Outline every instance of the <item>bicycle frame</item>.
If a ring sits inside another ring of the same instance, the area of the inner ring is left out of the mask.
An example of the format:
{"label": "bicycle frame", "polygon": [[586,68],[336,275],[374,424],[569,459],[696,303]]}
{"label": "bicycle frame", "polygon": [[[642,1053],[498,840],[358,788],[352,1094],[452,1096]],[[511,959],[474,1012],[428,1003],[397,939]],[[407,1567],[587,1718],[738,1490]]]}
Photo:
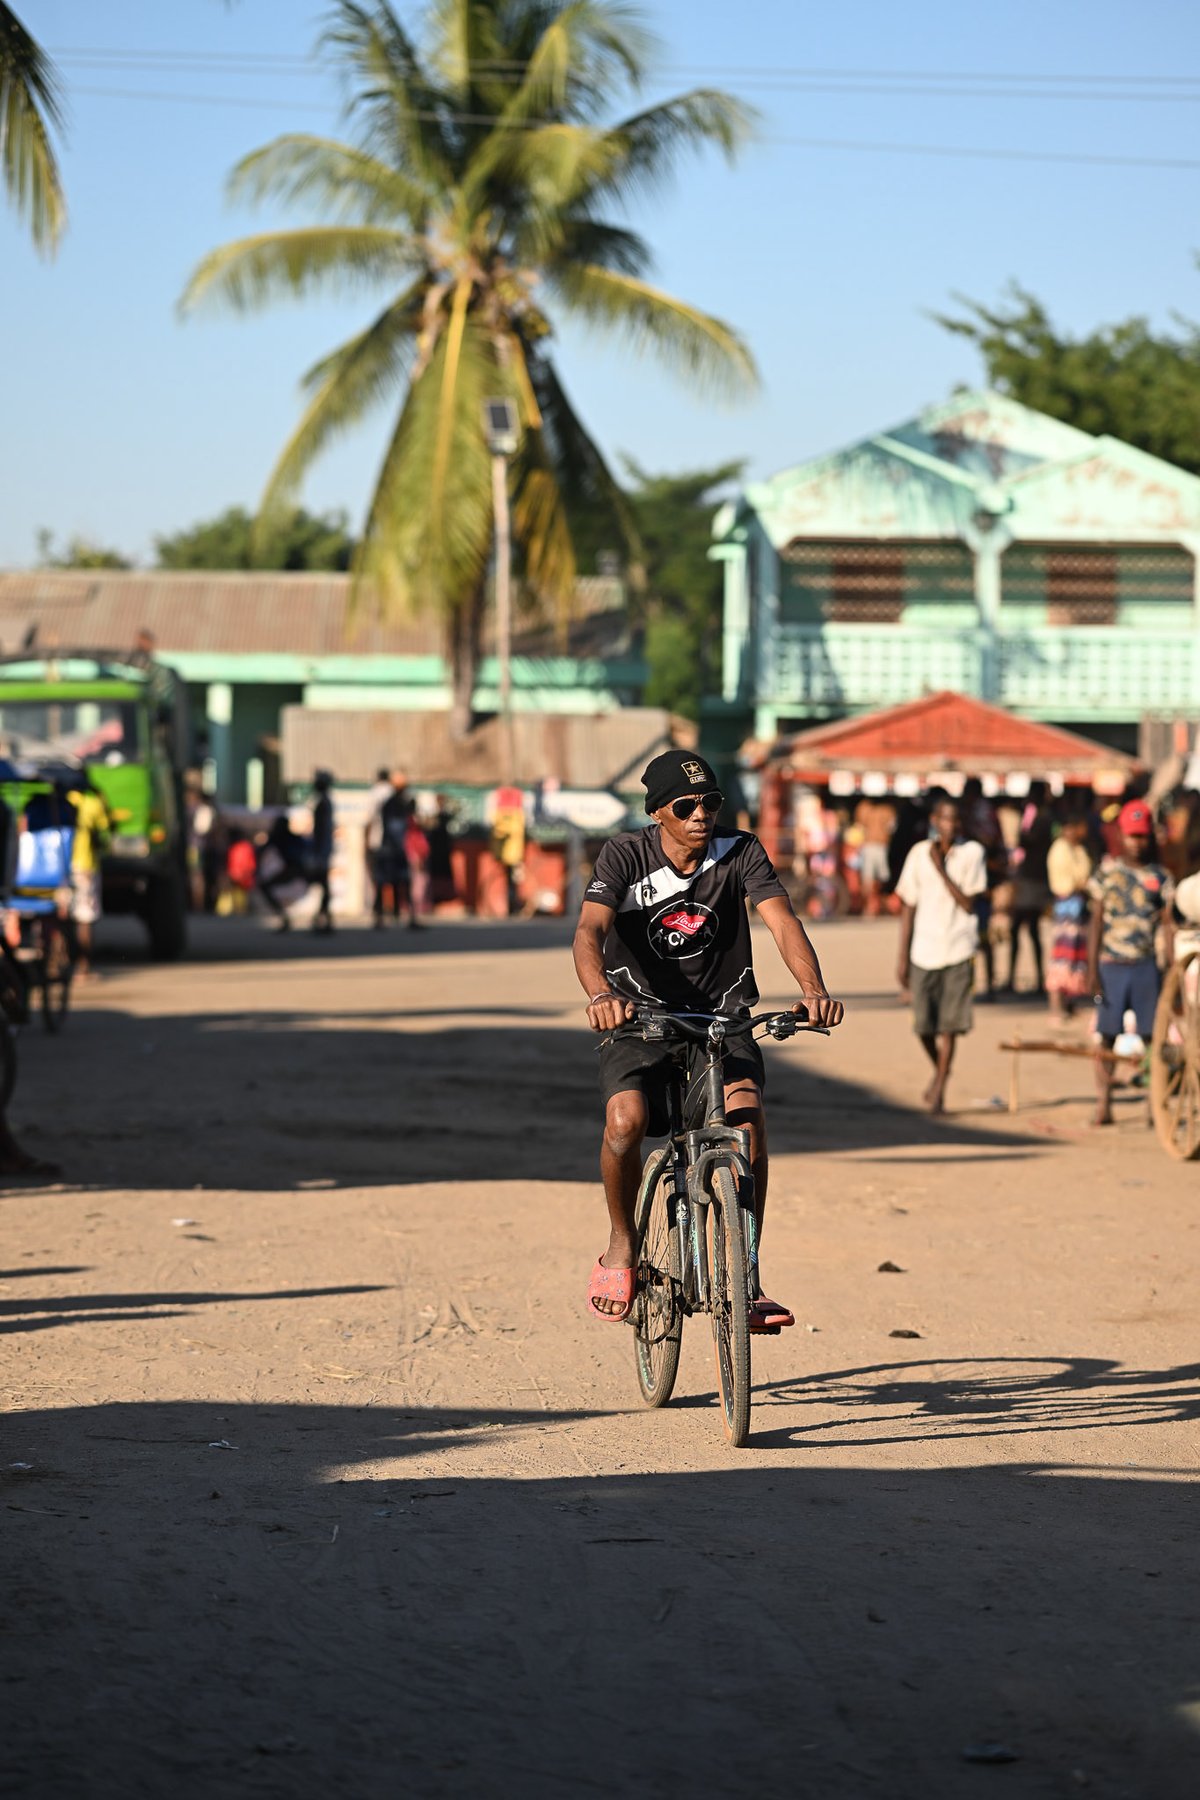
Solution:
{"label": "bicycle frame", "polygon": [[[746,1127],[731,1127],[726,1123],[723,1072],[728,1029],[721,1019],[711,1019],[705,1035],[705,1055],[702,1069],[679,1067],[668,1091],[670,1125],[668,1156],[671,1164],[673,1193],[668,1218],[678,1240],[683,1306],[687,1314],[709,1310],[711,1303],[707,1229],[702,1227],[711,1198],[709,1180],[711,1169],[719,1162],[732,1166],[747,1225],[747,1243],[751,1270],[752,1298],[759,1297],[757,1231],[752,1204],[745,1204],[745,1197],[752,1194],[750,1134]],[[684,1120],[699,1082],[703,1082],[704,1124],[689,1128]],[[646,1036],[654,1036],[654,1025],[647,1026]]]}
{"label": "bicycle frame", "polygon": [[[732,1166],[743,1214],[752,1299],[759,1298],[757,1222],[754,1205],[749,1129],[727,1125],[724,1094],[724,1055],[729,1040],[761,1024],[779,1041],[801,1030],[828,1034],[828,1030],[789,1014],[775,1013],[744,1019],[701,1013],[678,1014],[644,1008],[638,1015],[639,1032],[649,1041],[676,1039],[678,1051],[676,1071],[668,1087],[669,1126],[667,1152],[673,1178],[668,1224],[677,1237],[682,1291],[680,1297],[685,1314],[711,1309],[707,1231],[700,1226],[711,1200],[710,1175],[715,1165]],[[688,1125],[688,1115],[697,1113],[699,1099],[703,1099],[702,1123]]]}

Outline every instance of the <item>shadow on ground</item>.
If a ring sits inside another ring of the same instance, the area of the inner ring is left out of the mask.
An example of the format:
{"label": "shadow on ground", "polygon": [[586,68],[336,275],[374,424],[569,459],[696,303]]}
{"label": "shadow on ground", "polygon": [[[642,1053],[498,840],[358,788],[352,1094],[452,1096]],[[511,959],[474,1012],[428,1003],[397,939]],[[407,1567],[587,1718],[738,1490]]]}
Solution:
{"label": "shadow on ground", "polygon": [[[37,1413],[9,1422],[5,1461],[32,1464],[0,1474],[7,1621],[0,1661],[9,1707],[2,1747],[8,1791],[61,1800],[176,1794],[560,1796],[599,1791],[656,1796],[798,1794],[821,1800],[955,1800],[978,1794],[1190,1800],[1200,1782],[1194,1493],[1172,1478],[1038,1464],[927,1470],[806,1468],[800,1459],[667,1476],[536,1475],[565,1426],[585,1456],[601,1439],[580,1414],[218,1404],[114,1404]],[[1009,1387],[1010,1413],[1036,1429],[1053,1380],[1075,1382],[1077,1364],[1063,1376]],[[1016,1758],[1006,1770],[973,1765],[962,1751],[991,1744]],[[931,1382],[893,1370],[902,1390],[927,1407]],[[487,1461],[528,1471],[525,1479],[486,1478]],[[671,1432],[669,1413],[637,1426]],[[459,1472],[437,1473],[446,1450]]]}
{"label": "shadow on ground", "polygon": [[[573,935],[574,922],[552,917],[526,920],[438,919],[413,932],[405,926],[376,931],[368,924],[348,924],[324,935],[302,925],[279,934],[265,918],[190,918],[188,949],[181,967],[235,963],[276,963],[396,958],[476,951],[487,954],[568,946]],[[105,920],[100,927],[96,959],[101,969],[152,964],[145,933],[135,920],[120,918]]]}
{"label": "shadow on ground", "polygon": [[[52,1043],[27,1033],[21,1044],[23,1073],[12,1115],[24,1142],[63,1163],[70,1184],[132,1189],[354,1187],[448,1180],[595,1180],[601,1123],[594,1038],[577,1024],[537,1025],[538,1008],[482,1008],[471,1023],[429,1027],[437,1013],[214,1012],[141,1017],[92,1003]],[[767,1051],[771,1142],[775,1151],[902,1151],[907,1161],[954,1151],[1017,1159],[1046,1139],[954,1116],[932,1121],[923,1113],[889,1104],[870,1088],[821,1071],[821,1039],[807,1039],[802,1061]],[[119,1106],[95,1096],[91,1067],[99,1056],[124,1072],[125,1098]]]}
{"label": "shadow on ground", "polygon": [[[19,1333],[87,1322],[119,1320],[122,1316],[139,1319],[180,1317],[204,1306],[341,1296],[381,1291],[381,1284],[351,1285],[258,1291],[227,1290],[219,1292],[173,1291],[156,1294],[92,1294],[40,1297],[28,1290],[21,1290],[16,1297],[0,1299],[0,1334]],[[0,1273],[0,1281],[28,1275],[85,1271],[20,1270]],[[182,1235],[200,1237],[198,1233]]]}

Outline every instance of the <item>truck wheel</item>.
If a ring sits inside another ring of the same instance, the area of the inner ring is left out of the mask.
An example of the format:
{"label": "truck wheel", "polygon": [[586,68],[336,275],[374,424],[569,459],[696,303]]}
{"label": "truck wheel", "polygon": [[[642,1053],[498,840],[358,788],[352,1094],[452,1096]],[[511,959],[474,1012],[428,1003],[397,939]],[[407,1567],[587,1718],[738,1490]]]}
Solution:
{"label": "truck wheel", "polygon": [[151,954],[157,960],[165,961],[178,959],[186,949],[187,927],[183,885],[176,875],[155,877],[150,886],[143,915],[149,932]]}

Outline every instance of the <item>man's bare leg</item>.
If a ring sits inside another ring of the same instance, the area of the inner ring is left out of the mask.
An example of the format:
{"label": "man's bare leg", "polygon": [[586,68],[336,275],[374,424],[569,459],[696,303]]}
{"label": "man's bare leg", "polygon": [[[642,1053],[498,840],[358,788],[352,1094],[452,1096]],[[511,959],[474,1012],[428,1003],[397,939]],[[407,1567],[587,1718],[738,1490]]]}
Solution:
{"label": "man's bare leg", "polygon": [[[611,1097],[607,1104],[605,1128],[601,1151],[601,1169],[610,1224],[609,1245],[600,1260],[605,1268],[626,1269],[634,1266],[634,1215],[642,1168],[641,1150],[648,1123],[648,1105],[640,1090],[625,1090]],[[596,1312],[623,1316],[628,1308],[621,1302],[602,1295],[593,1302]]]}
{"label": "man's bare leg", "polygon": [[750,1157],[755,1186],[755,1215],[758,1238],[761,1245],[769,1167],[765,1117],[761,1092],[754,1082],[742,1081],[725,1087],[724,1093],[727,1123],[732,1127],[748,1129],[750,1136]]}
{"label": "man's bare leg", "polygon": [[935,1115],[945,1112],[945,1090],[953,1063],[957,1041],[957,1034],[941,1033],[937,1039],[936,1075],[928,1093],[929,1111]]}
{"label": "man's bare leg", "polygon": [[937,1090],[939,1059],[938,1039],[935,1034],[921,1034],[920,1041],[932,1065],[934,1073],[922,1096],[924,1105],[930,1105]]}
{"label": "man's bare leg", "polygon": [[[758,1244],[761,1251],[769,1168],[766,1122],[761,1092],[755,1083],[744,1081],[725,1088],[726,1117],[728,1125],[749,1130],[751,1167],[755,1185],[755,1215]],[[762,1281],[760,1256],[759,1281],[760,1298],[753,1309],[759,1314],[759,1323],[751,1329],[763,1330],[765,1320],[773,1320],[770,1330],[794,1322],[789,1308],[766,1299]]]}

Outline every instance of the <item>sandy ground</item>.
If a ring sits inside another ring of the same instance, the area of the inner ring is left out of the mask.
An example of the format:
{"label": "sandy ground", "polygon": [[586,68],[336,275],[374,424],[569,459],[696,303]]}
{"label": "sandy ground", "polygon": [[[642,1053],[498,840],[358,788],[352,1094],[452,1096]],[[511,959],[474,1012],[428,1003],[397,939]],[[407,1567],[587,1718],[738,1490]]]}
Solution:
{"label": "sandy ground", "polygon": [[[224,922],[204,927],[186,966],[112,962],[59,1043],[27,1032],[14,1120],[33,1148],[62,1156],[69,1185],[0,1193],[2,1668],[5,1791],[57,1796],[747,1794],[830,1796],[1193,1796],[1200,1791],[1200,1598],[1196,1551],[1198,1169],[1169,1164],[1130,1097],[1113,1132],[1088,1133],[1089,1065],[1030,1058],[1019,1116],[996,1109],[1008,1082],[1000,1035],[1040,1023],[1032,1006],[980,1011],[943,1123],[909,1109],[925,1073],[890,984],[892,928],[849,923],[821,934],[828,977],[851,1005],[842,1033],[770,1050],[775,1189],[763,1260],[770,1291],[794,1304],[800,1327],[756,1348],[754,1441],[739,1454],[723,1443],[704,1322],[688,1326],[677,1402],[661,1414],[638,1409],[629,1331],[588,1321],[583,1286],[604,1234],[594,1167],[598,1122],[593,1062],[560,926],[436,927],[421,938],[345,932],[330,944]],[[765,989],[782,998],[768,939],[758,946]],[[995,1767],[963,1756],[991,1745],[1012,1759]]]}

